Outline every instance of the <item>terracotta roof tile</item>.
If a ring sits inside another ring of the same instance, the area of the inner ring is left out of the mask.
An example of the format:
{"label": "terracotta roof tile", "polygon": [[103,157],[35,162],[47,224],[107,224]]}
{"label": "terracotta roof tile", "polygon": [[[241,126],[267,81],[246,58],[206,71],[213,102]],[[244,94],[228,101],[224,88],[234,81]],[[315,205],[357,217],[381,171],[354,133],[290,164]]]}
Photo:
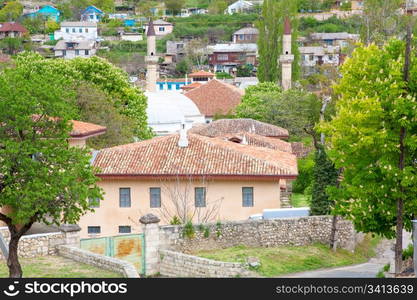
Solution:
{"label": "terracotta roof tile", "polygon": [[200,87],[202,84],[203,83],[196,82],[186,85],[182,86],[181,89],[188,91],[193,89],[196,88]]}
{"label": "terracotta roof tile", "polygon": [[90,123],[73,120],[72,119],[73,127],[73,128],[70,134],[72,138],[73,136],[74,138],[79,137],[86,137],[88,136],[101,134],[105,133],[106,129],[106,127]]}
{"label": "terracotta roof tile", "polygon": [[223,136],[227,134],[235,134],[243,132],[247,132],[252,133],[259,135],[268,137],[281,138],[288,138],[289,135],[288,130],[277,126],[255,120],[251,119],[220,119],[222,120],[217,120],[209,124],[205,124],[194,126],[190,131],[190,132],[210,137]]}
{"label": "terracotta roof tile", "polygon": [[197,77],[210,77],[212,78],[216,75],[214,74],[213,73],[202,70],[199,71],[195,72],[194,72],[188,75],[190,78]]}
{"label": "terracotta roof tile", "polygon": [[6,22],[4,23],[0,23],[0,32],[20,32],[24,33],[28,32],[28,30],[20,24],[15,22]]}
{"label": "terracotta roof tile", "polygon": [[244,92],[238,88],[232,85],[213,79],[207,83],[184,94],[196,104],[199,109],[201,113],[207,117],[211,117],[217,114],[227,114],[233,111],[240,102]]}
{"label": "terracotta roof tile", "polygon": [[217,137],[224,140],[233,141],[237,143],[246,144],[251,146],[262,147],[285,152],[289,153],[293,153],[293,151],[291,143],[281,140],[282,139],[268,137],[246,132],[243,132],[235,134],[229,134],[222,136]]}
{"label": "terracotta roof tile", "polygon": [[178,176],[182,175],[193,176],[238,176],[284,178],[297,176],[297,163],[296,158],[293,154],[276,150],[239,144],[219,139],[210,138],[193,134],[188,134],[189,146],[184,148],[178,147],[179,134],[168,135],[136,143],[100,150],[96,156],[93,165],[101,170],[98,176]]}

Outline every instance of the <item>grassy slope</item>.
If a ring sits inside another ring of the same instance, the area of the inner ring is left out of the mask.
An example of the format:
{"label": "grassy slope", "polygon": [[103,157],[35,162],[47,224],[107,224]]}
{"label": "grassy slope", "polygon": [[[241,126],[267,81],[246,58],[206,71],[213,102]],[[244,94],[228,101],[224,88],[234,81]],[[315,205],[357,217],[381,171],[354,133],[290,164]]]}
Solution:
{"label": "grassy slope", "polygon": [[335,267],[362,263],[367,261],[375,255],[375,248],[379,241],[379,238],[370,238],[368,235],[363,242],[359,244],[354,253],[340,249],[334,252],[325,245],[317,244],[299,247],[293,246],[266,248],[248,248],[244,246],[240,246],[214,251],[205,251],[197,253],[196,255],[203,257],[220,261],[237,262],[245,263],[248,257],[257,257],[261,262],[261,266],[256,270],[261,276],[272,277],[287,274],[323,268]]}
{"label": "grassy slope", "polygon": [[[28,258],[19,259],[23,270],[23,276],[29,278],[119,278],[123,276],[120,274],[101,269],[58,256],[46,256],[48,257]],[[0,278],[8,277],[8,270],[5,260],[0,265]]]}
{"label": "grassy slope", "polygon": [[293,193],[291,199],[291,203],[293,207],[308,207],[310,206],[310,202],[311,196],[308,196],[303,194]]}

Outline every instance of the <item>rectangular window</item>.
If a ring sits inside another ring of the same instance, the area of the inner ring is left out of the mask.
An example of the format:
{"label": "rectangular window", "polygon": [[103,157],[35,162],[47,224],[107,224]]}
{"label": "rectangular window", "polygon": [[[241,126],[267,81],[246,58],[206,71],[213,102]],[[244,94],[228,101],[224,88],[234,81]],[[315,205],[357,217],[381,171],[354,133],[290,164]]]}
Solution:
{"label": "rectangular window", "polygon": [[85,50],[85,55],[88,56],[89,54],[89,50]]}
{"label": "rectangular window", "polygon": [[206,207],[206,188],[202,187],[196,187],[195,190],[195,207]]}
{"label": "rectangular window", "polygon": [[64,58],[66,55],[66,50],[64,50],[62,51]]}
{"label": "rectangular window", "polygon": [[74,28],[72,28],[72,32],[75,33],[76,31],[76,29]]}
{"label": "rectangular window", "polygon": [[161,189],[159,188],[150,188],[150,207],[153,208],[157,208],[161,207]]}
{"label": "rectangular window", "polygon": [[166,31],[165,30],[165,27],[159,27],[159,31],[162,32]]}
{"label": "rectangular window", "polygon": [[78,56],[79,54],[79,50],[75,50],[75,55]]}
{"label": "rectangular window", "polygon": [[228,54],[218,54],[217,56],[217,60],[222,61],[227,61],[228,59]]}
{"label": "rectangular window", "polygon": [[100,234],[101,232],[101,227],[99,226],[88,226],[88,234]]}
{"label": "rectangular window", "polygon": [[66,33],[69,33],[70,31],[70,29],[68,28],[66,28]]}
{"label": "rectangular window", "polygon": [[85,28],[85,33],[88,33],[88,28]]}
{"label": "rectangular window", "polygon": [[131,226],[119,226],[119,233],[131,233]]}
{"label": "rectangular window", "polygon": [[242,187],[242,206],[245,207],[252,207],[254,206],[253,191],[253,187]]}
{"label": "rectangular window", "polygon": [[119,206],[122,207],[131,207],[131,197],[130,188],[120,188],[119,191]]}
{"label": "rectangular window", "polygon": [[100,206],[100,199],[98,198],[95,199],[89,198],[88,203],[89,201],[89,207],[94,208],[99,208]]}

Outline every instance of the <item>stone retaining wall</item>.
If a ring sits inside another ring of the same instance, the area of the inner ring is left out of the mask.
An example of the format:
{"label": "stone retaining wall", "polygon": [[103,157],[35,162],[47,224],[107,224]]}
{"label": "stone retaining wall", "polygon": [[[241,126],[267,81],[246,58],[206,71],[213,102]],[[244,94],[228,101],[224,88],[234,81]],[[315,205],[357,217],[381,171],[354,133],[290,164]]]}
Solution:
{"label": "stone retaining wall", "polygon": [[244,264],[227,262],[221,262],[208,259],[185,254],[168,250],[160,250],[160,273],[162,276],[175,277],[218,277],[222,278],[227,277],[260,277],[248,270]]}
{"label": "stone retaining wall", "polygon": [[[318,242],[318,243],[329,244],[330,240],[333,216],[311,216],[307,217],[269,220],[249,220],[234,222],[229,222],[221,224],[208,224],[203,226],[208,227],[209,234],[208,238],[204,236],[204,230],[199,229],[199,225],[195,227],[195,235],[193,238],[183,237],[183,226],[160,226],[159,244],[160,249],[171,250],[187,253],[193,253],[199,251],[227,248],[239,245],[244,245],[250,247],[268,247],[288,245],[299,246],[303,246]],[[339,219],[337,225],[336,244],[339,247],[353,251],[359,239],[353,225],[350,221]]]}
{"label": "stone retaining wall", "polygon": [[133,278],[138,278],[140,277],[137,271],[133,265],[129,262],[110,257],[105,256],[93,253],[73,246],[62,245],[57,247],[59,255],[73,260],[100,268],[108,270],[122,274],[124,277]]}
{"label": "stone retaining wall", "polygon": [[[30,258],[41,256],[53,255],[57,254],[56,246],[66,244],[67,242],[66,237],[66,233],[62,232],[57,232],[53,233],[48,233],[28,235],[21,237],[19,242],[18,253],[19,257]],[[10,233],[7,227],[0,227],[0,232],[3,236],[7,244],[10,240]],[[5,258],[0,250],[0,260]]]}

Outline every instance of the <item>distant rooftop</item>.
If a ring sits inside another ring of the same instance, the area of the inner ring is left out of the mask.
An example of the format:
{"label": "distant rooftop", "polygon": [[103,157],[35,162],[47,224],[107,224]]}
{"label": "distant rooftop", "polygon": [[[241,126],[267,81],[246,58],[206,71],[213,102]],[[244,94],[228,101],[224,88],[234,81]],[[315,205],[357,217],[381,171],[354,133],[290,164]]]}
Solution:
{"label": "distant rooftop", "polygon": [[259,30],[257,28],[253,27],[248,27],[240,29],[235,32],[234,31],[234,35],[247,34],[251,34],[255,35],[259,34]]}

